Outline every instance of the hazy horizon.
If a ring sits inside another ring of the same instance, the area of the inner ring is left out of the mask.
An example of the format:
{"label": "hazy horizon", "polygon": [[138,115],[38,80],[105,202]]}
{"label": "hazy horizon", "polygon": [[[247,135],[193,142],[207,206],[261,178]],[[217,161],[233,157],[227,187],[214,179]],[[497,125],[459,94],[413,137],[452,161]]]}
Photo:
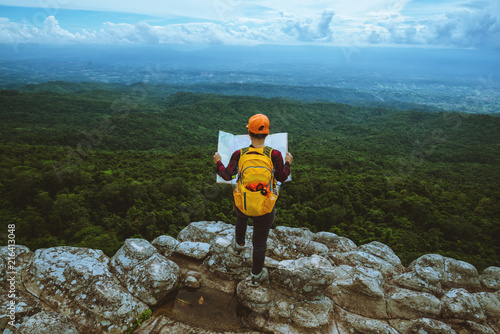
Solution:
{"label": "hazy horizon", "polygon": [[[500,65],[500,2],[493,0],[476,1],[384,0],[353,2],[342,0],[317,0],[306,3],[297,1],[225,0],[202,1],[194,0],[173,4],[152,0],[146,0],[139,4],[128,1],[87,1],[83,3],[57,0],[45,7],[35,0],[28,0],[21,4],[12,0],[0,0],[0,87],[18,87],[24,84],[54,81],[126,83],[144,82],[158,84],[232,83],[258,83],[279,85],[320,86],[353,89],[376,94],[382,101],[387,90],[405,93],[405,99],[425,104],[427,95],[432,95],[433,103],[457,106],[473,103],[488,104],[487,112],[498,112]],[[420,95],[415,99],[409,95]]]}

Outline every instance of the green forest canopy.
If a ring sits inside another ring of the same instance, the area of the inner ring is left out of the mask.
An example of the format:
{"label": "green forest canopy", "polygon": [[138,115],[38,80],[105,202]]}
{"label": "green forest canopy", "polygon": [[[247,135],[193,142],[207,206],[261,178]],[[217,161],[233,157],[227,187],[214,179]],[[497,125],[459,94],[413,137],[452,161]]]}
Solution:
{"label": "green forest canopy", "polygon": [[62,245],[84,246],[103,249],[107,255],[113,255],[127,237],[141,237],[151,240],[162,234],[175,235],[191,221],[210,220],[233,221],[231,187],[215,183],[215,171],[212,156],[216,149],[219,130],[239,134],[244,133],[247,119],[255,113],[265,113],[271,119],[271,132],[289,132],[289,150],[294,154],[293,182],[283,185],[277,208],[277,225],[307,227],[314,231],[328,231],[350,238],[358,245],[377,240],[389,245],[406,264],[425,253],[438,253],[472,263],[480,270],[492,265],[500,266],[500,130],[500,118],[486,115],[401,110],[387,107],[357,107],[334,103],[303,103],[284,99],[190,93],[161,94],[143,84],[107,90],[104,84],[92,87],[64,92],[9,90],[0,91],[1,136],[0,141],[0,214],[5,224],[15,222],[17,242],[33,249]]}

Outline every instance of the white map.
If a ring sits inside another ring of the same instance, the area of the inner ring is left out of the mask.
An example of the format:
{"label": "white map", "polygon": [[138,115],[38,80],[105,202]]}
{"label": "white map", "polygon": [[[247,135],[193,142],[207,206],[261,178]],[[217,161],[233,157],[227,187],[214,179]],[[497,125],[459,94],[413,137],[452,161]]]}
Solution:
{"label": "white map", "polygon": [[[251,145],[251,140],[248,134],[244,135],[234,135],[230,133],[219,131],[218,146],[218,152],[221,156],[221,162],[227,167],[232,154],[237,150]],[[286,152],[288,152],[288,133],[277,133],[275,134],[271,134],[266,137],[265,144],[281,152],[284,160]],[[226,181],[217,174],[217,183],[236,183],[236,178],[233,178],[232,181]],[[285,182],[291,181],[291,174],[290,174]]]}

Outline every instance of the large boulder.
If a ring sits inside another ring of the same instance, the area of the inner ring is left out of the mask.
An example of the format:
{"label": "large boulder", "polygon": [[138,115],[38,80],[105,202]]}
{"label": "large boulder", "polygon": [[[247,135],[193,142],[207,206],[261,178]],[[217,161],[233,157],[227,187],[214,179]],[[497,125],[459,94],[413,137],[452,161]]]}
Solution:
{"label": "large boulder", "polygon": [[181,282],[181,286],[190,289],[197,289],[201,287],[201,280],[202,276],[200,272],[195,271],[191,270],[184,270],[184,272],[181,271],[181,278],[182,276]]}
{"label": "large boulder", "polygon": [[392,264],[380,257],[372,254],[368,252],[357,250],[358,251],[340,252],[336,252],[328,253],[328,258],[333,265],[347,265],[355,267],[364,267],[373,269],[381,273],[385,278],[390,277],[399,272],[403,268],[400,265],[396,266]]}
{"label": "large boulder", "polygon": [[421,292],[405,289],[395,288],[387,294],[387,306],[390,317],[398,319],[415,319],[428,317],[432,318],[439,317],[441,310],[441,301],[433,295],[425,292]]}
{"label": "large boulder", "polygon": [[490,327],[484,324],[480,324],[472,321],[465,320],[448,320],[448,323],[453,329],[457,334],[496,334],[494,330]]}
{"label": "large boulder", "polygon": [[427,254],[412,262],[408,268],[409,270],[414,271],[419,278],[426,282],[431,286],[438,290],[442,287],[445,288],[463,288],[469,290],[478,290],[481,286],[478,273],[475,267],[465,262],[435,254]]}
{"label": "large boulder", "polygon": [[[235,227],[231,225],[230,224],[230,228],[225,229],[218,233],[211,239],[211,243],[213,243],[213,241],[219,237],[223,237],[230,240],[234,237],[235,233]],[[252,246],[253,230],[253,226],[247,226],[245,237],[245,248],[251,248]],[[270,244],[272,244],[274,240],[272,238],[268,238],[268,249],[270,248]]]}
{"label": "large boulder", "polygon": [[15,334],[37,334],[58,333],[71,334],[86,333],[84,332],[79,332],[75,326],[70,321],[67,317],[59,313],[55,312],[46,312],[42,311],[26,319],[20,326],[17,330]]}
{"label": "large boulder", "polygon": [[483,287],[488,288],[486,289],[500,290],[500,267],[495,267],[491,266],[491,267],[486,268],[482,273],[480,277],[480,281]]}
{"label": "large boulder", "polygon": [[376,319],[365,317],[352,313],[346,311],[341,308],[336,306],[335,308],[334,319],[336,323],[337,327],[337,333],[362,334],[378,334],[382,333],[387,334],[399,334],[388,322]]}
{"label": "large boulder", "polygon": [[[15,326],[19,326],[25,319],[35,314],[40,312],[44,309],[41,301],[25,290],[16,290],[13,294],[9,293],[2,293],[0,296],[0,333],[3,333],[6,328],[14,332],[16,328]],[[16,302],[13,306],[12,302]]]}
{"label": "large boulder", "polygon": [[314,235],[308,228],[294,228],[282,226],[278,226],[270,232],[268,247],[273,257],[279,260],[292,259],[296,259],[313,255],[314,254],[320,254],[328,252],[328,246],[313,240]]}
{"label": "large boulder", "polygon": [[[24,246],[0,247],[0,286],[5,293],[0,296],[0,332],[39,333],[124,333],[148,307],[168,302],[158,309],[166,313],[155,313],[138,331],[142,333],[200,332],[217,333],[218,326],[197,329],[183,317],[181,307],[192,312],[194,306],[200,307],[188,317],[197,319],[196,326],[210,326],[219,320],[212,319],[211,298],[206,289],[212,288],[233,294],[237,300],[239,320],[247,327],[258,331],[287,334],[329,333],[348,334],[392,333],[439,334],[500,333],[500,267],[489,267],[479,276],[472,264],[435,254],[427,254],[415,260],[405,270],[400,260],[388,246],[376,241],[357,247],[352,241],[329,232],[313,233],[306,228],[277,227],[270,232],[264,266],[269,269],[269,279],[257,287],[251,286],[249,277],[252,264],[252,227],[248,225],[244,249],[237,254],[230,244],[236,230],[233,225],[209,221],[192,223],[179,233],[178,239],[163,235],[151,242],[141,239],[128,239],[111,260],[100,251],[73,247],[59,247],[37,250],[34,254]],[[174,296],[179,287],[197,290],[204,299],[197,298],[181,304]],[[7,293],[16,291],[15,326],[8,325],[10,300]],[[14,252],[16,258],[14,278],[9,271]],[[172,304],[181,305],[174,313],[169,311]],[[205,316],[208,322],[199,322]]]}
{"label": "large boulder", "polygon": [[303,237],[294,236],[290,236],[286,242],[277,242],[273,244],[271,248],[273,256],[278,259],[298,259],[298,258],[310,256],[314,254],[322,254],[328,252],[328,247],[323,244],[319,243]]}
{"label": "large boulder", "polygon": [[443,294],[444,292],[442,285],[445,275],[445,259],[443,256],[436,254],[427,254],[415,260],[409,265],[406,272],[394,277],[392,283],[398,286],[409,289],[432,293],[439,296]]}
{"label": "large boulder", "polygon": [[445,258],[445,275],[443,284],[447,287],[452,288],[463,288],[469,290],[476,290],[481,288],[479,277],[477,270],[474,266],[466,262],[450,258]]}
{"label": "large boulder", "polygon": [[439,296],[444,293],[441,284],[441,279],[440,273],[436,271],[432,268],[426,267],[419,267],[418,269],[414,268],[414,269],[408,272],[403,273],[395,277],[391,281],[394,285],[409,289],[418,291],[431,293]]}
{"label": "large boulder", "polygon": [[127,239],[124,243],[122,247],[115,253],[111,260],[110,264],[112,269],[120,276],[126,274],[127,271],[132,270],[135,266],[144,261],[148,259],[158,252],[156,248],[150,244],[147,240],[143,239]]}
{"label": "large boulder", "polygon": [[297,299],[312,299],[322,296],[324,291],[332,282],[334,278],[332,265],[323,257],[316,255],[309,257],[305,257],[295,260],[285,260],[280,262],[277,268],[270,272],[270,279],[272,287],[283,293],[291,296]]}
{"label": "large boulder", "polygon": [[356,244],[348,238],[342,237],[330,232],[319,232],[314,235],[313,240],[320,243],[326,245],[329,251],[336,252],[344,252],[356,250],[357,248]]}
{"label": "large boulder", "polygon": [[248,276],[252,261],[251,262],[252,254],[252,248],[246,247],[243,252],[239,254],[235,253],[231,245],[231,239],[223,236],[218,236],[210,247],[210,252],[211,256],[207,258],[204,262],[209,268],[213,272],[221,274],[230,275],[241,279]]}
{"label": "large boulder", "polygon": [[294,325],[299,327],[321,332],[321,328],[328,325],[330,323],[333,312],[333,304],[331,300],[325,297],[310,301],[306,301],[295,304],[293,310],[291,320]]}
{"label": "large boulder", "polygon": [[149,307],[131,295],[110,272],[108,268],[109,258],[100,250],[64,246],[37,250],[34,254],[28,268],[23,276],[24,285],[28,291],[46,303],[54,310],[68,317],[81,333],[121,333],[130,328],[141,313]]}
{"label": "large boulder", "polygon": [[171,236],[166,235],[162,235],[153,240],[151,243],[158,251],[161,254],[165,256],[169,256],[172,254],[176,247],[179,243],[176,239]]}
{"label": "large boulder", "polygon": [[282,326],[285,324],[290,324],[292,315],[294,311],[294,307],[298,302],[295,298],[285,295],[278,293],[275,299],[274,299],[272,307],[269,310],[269,321],[279,324],[279,326],[273,326],[276,327]]}
{"label": "large boulder", "polygon": [[178,234],[177,239],[180,242],[188,241],[195,242],[201,242],[210,244],[216,237],[219,232],[230,229],[234,229],[234,226],[220,221],[201,221],[197,222],[192,222],[187,226]]}
{"label": "large boulder", "polygon": [[262,314],[263,313],[267,313],[271,307],[272,307],[277,296],[277,292],[266,284],[262,284],[258,287],[254,287],[250,284],[250,280],[246,279],[241,281],[238,285],[236,290],[237,294],[238,302],[242,305],[246,307],[254,312]]}
{"label": "large boulder", "polygon": [[402,264],[399,258],[390,247],[380,242],[375,241],[361,246],[360,245],[359,250],[370,254],[375,256],[391,264],[396,270],[394,271],[400,271],[402,268]]}
{"label": "large boulder", "polygon": [[399,333],[410,334],[457,334],[451,326],[440,321],[434,319],[426,318],[422,318],[414,320],[400,320],[402,319],[390,320],[389,322]]}
{"label": "large boulder", "polygon": [[500,320],[500,292],[493,293],[487,292],[483,292],[479,293],[472,294],[479,303],[482,309],[484,310],[485,314],[489,320]]}
{"label": "large boulder", "polygon": [[318,298],[311,300],[305,300],[299,301],[292,297],[277,292],[267,284],[262,284],[257,287],[252,287],[248,279],[240,282],[237,287],[238,302],[248,310],[244,316],[243,321],[252,327],[269,332],[286,334],[291,333],[306,333],[310,332],[319,333],[330,333],[331,318],[333,313],[333,304],[331,300],[325,297]]}
{"label": "large boulder", "polygon": [[299,237],[304,238],[310,240],[314,240],[314,234],[308,228],[304,227],[300,228],[296,228],[284,226],[278,226],[270,231],[270,237],[275,238],[286,244],[291,237]]}
{"label": "large boulder", "polygon": [[364,316],[384,319],[388,318],[386,302],[384,298],[385,294],[383,283],[384,283],[383,277],[380,272],[373,269],[362,267],[353,267],[344,265],[333,268],[334,278],[332,283],[325,292],[326,296],[332,299],[338,305],[347,310]]}
{"label": "large boulder", "polygon": [[202,260],[208,256],[210,249],[210,244],[203,242],[197,242],[185,241],[180,243],[175,247],[174,253],[189,257],[198,260]]}
{"label": "large boulder", "polygon": [[159,254],[156,248],[150,244],[147,240],[141,239],[127,239],[124,244],[115,254],[111,260],[110,267],[125,287],[135,296],[143,302],[151,306],[155,305],[162,301],[177,288],[177,284],[179,280],[180,274],[178,265],[172,261]]}
{"label": "large boulder", "polygon": [[427,254],[418,258],[408,265],[408,269],[416,272],[418,276],[427,281],[428,278],[430,284],[435,284],[444,281],[445,273],[445,259],[442,255],[436,254]]}
{"label": "large boulder", "polygon": [[447,292],[442,299],[442,318],[450,318],[474,321],[483,321],[487,319],[480,304],[475,295],[468,292],[467,290],[461,288],[459,289],[453,289]]}

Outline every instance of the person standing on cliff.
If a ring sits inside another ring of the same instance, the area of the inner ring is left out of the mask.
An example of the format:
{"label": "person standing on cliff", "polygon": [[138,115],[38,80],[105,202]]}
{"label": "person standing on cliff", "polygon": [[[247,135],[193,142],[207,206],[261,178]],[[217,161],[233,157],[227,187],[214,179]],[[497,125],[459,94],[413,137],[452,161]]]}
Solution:
{"label": "person standing on cliff", "polygon": [[294,157],[288,152],[286,152],[284,165],[281,152],[265,145],[265,139],[269,133],[269,119],[264,114],[256,114],[249,119],[247,127],[251,141],[251,145],[236,151],[232,154],[227,167],[222,164],[220,155],[217,151],[212,158],[217,165],[217,174],[227,181],[231,180],[234,175],[238,174],[237,187],[234,191],[234,209],[236,216],[235,236],[232,241],[232,247],[238,255],[244,248],[248,219],[252,218],[254,225],[252,242],[253,248],[252,260],[251,285],[258,286],[268,278],[268,271],[264,266],[265,256],[269,231],[275,219],[276,213],[275,205],[278,195],[276,181],[284,182],[290,174],[290,166]]}

